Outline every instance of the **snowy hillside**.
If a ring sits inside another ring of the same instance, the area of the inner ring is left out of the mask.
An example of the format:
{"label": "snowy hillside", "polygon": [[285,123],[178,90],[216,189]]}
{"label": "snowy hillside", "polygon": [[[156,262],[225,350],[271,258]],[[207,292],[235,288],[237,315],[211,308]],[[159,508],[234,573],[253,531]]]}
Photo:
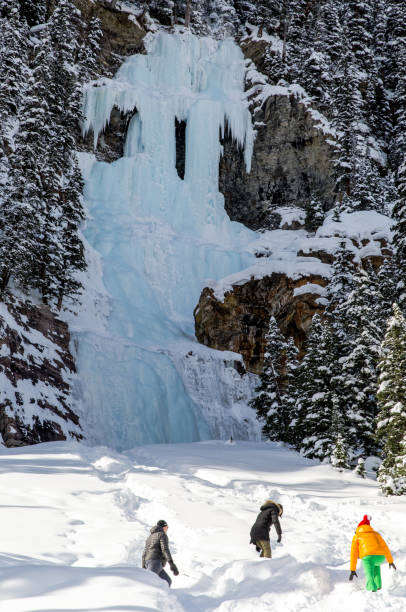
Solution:
{"label": "snowy hillside", "polygon": [[[143,446],[122,455],[103,447],[90,448],[78,443],[51,443],[23,449],[0,451],[0,483],[5,495],[1,509],[2,541],[0,588],[1,608],[10,612],[136,611],[177,612],[263,612],[278,609],[287,611],[340,612],[344,610],[402,612],[406,605],[404,579],[406,570],[405,525],[406,502],[400,498],[390,499],[380,496],[375,482],[313,462],[274,444],[207,442],[191,444]],[[366,593],[362,568],[358,580],[348,583],[350,542],[355,528],[364,514],[372,514],[372,525],[386,538],[394,557],[398,572],[383,568],[383,590],[377,593]],[[139,568],[143,545],[150,526],[163,517],[169,522],[170,547],[180,571],[170,590],[157,576]],[[261,503],[268,497],[284,504],[282,544],[276,545],[275,531],[271,530],[272,560],[260,560],[249,542],[249,531]]]}

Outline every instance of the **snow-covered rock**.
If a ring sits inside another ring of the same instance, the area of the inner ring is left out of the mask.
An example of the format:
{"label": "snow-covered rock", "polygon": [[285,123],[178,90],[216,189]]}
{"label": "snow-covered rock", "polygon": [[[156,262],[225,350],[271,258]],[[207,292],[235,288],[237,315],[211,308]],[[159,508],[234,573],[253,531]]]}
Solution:
{"label": "snow-covered rock", "polygon": [[27,300],[19,299],[10,294],[4,294],[4,301],[0,303],[0,433],[3,444],[10,447],[55,440],[78,439],[84,438],[77,414],[77,407],[72,395],[76,372],[74,360],[70,351],[70,335],[67,324],[56,317],[45,304],[36,305]]}

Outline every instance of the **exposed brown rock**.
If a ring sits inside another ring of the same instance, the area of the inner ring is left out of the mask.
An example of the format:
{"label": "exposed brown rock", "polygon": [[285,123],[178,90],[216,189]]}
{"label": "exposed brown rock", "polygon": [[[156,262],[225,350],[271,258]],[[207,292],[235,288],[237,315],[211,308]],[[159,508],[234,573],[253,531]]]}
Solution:
{"label": "exposed brown rock", "polygon": [[[0,432],[6,445],[10,447],[49,441],[67,439],[61,427],[61,421],[66,423],[71,437],[81,440],[82,436],[78,417],[72,409],[70,397],[70,379],[75,370],[75,363],[69,349],[70,336],[67,324],[56,318],[47,305],[35,306],[28,301],[21,302],[9,294],[4,297],[0,319],[0,374],[4,381],[2,393],[0,397]],[[27,412],[36,414],[33,418],[26,418]],[[24,383],[24,398],[21,392],[21,383]]]}
{"label": "exposed brown rock", "polygon": [[[335,181],[333,163],[334,149],[321,129],[316,127],[317,123],[306,106],[299,98],[293,95],[271,95],[260,108],[252,108],[257,134],[254,146],[251,172],[247,174],[242,153],[228,136],[224,142],[224,153],[220,165],[220,190],[225,196],[225,207],[231,219],[243,223],[251,229],[271,228],[279,226],[280,216],[273,211],[280,206],[292,206],[305,208],[311,197],[318,197],[326,210],[332,207],[335,199]],[[265,71],[265,52],[268,46],[266,41],[247,38],[240,41],[240,45],[247,59],[251,60],[260,71]]]}
{"label": "exposed brown rock", "polygon": [[202,292],[199,303],[194,312],[196,336],[199,342],[219,350],[230,350],[243,355],[247,369],[257,374],[261,373],[265,348],[265,338],[270,316],[274,315],[283,333],[294,338],[296,344],[301,349],[315,313],[321,313],[324,309],[316,301],[320,294],[309,293],[294,297],[294,289],[307,283],[326,286],[327,280],[318,276],[311,276],[294,281],[283,274],[273,274],[258,280],[253,279],[242,285],[234,285],[233,290],[225,294],[224,303],[217,300],[212,289],[206,287]]}
{"label": "exposed brown rock", "polygon": [[93,131],[89,132],[81,144],[81,148],[94,153],[97,160],[110,163],[124,156],[124,147],[126,139],[128,127],[132,117],[136,114],[136,110],[124,113],[120,111],[117,107],[113,107],[109,121],[103,132],[99,136],[98,143],[94,150],[93,135]]}
{"label": "exposed brown rock", "polygon": [[[101,27],[103,34],[99,59],[99,72],[101,76],[113,76],[127,56],[145,52],[143,40],[147,32],[144,21],[140,23],[131,13],[113,8],[108,2],[90,2],[90,0],[76,0],[76,4],[80,10],[85,21],[89,22],[92,17],[98,17],[101,22]],[[123,151],[129,122],[136,111],[126,113],[122,113],[118,108],[114,107],[108,124],[101,135],[95,152],[96,158],[100,161],[111,162],[123,156]],[[93,132],[88,133],[83,141],[78,129],[77,137],[79,145],[79,149],[93,152]]]}
{"label": "exposed brown rock", "polygon": [[310,250],[307,252],[300,250],[296,253],[298,257],[308,257],[317,258],[324,263],[331,264],[334,262],[334,255],[330,253],[328,253],[322,250]]}
{"label": "exposed brown rock", "polygon": [[273,210],[281,206],[292,206],[304,208],[311,197],[318,195],[326,209],[332,207],[335,198],[334,189],[335,184],[332,161],[333,151],[321,130],[315,127],[315,123],[305,105],[294,96],[277,95],[270,97],[256,115],[256,121],[259,122],[254,148],[251,172],[247,174],[242,153],[228,137],[224,143],[224,153],[220,166],[220,188],[225,198],[225,207],[231,219],[241,222],[253,229],[276,226],[272,217]]}
{"label": "exposed brown rock", "polygon": [[251,60],[255,65],[259,71],[263,73],[267,73],[266,66],[266,59],[267,53],[269,49],[269,43],[264,39],[257,38],[253,39],[249,37],[246,37],[239,40],[239,44],[246,58]]}
{"label": "exposed brown rock", "polygon": [[83,18],[88,22],[93,17],[97,17],[100,19],[103,36],[101,43],[100,62],[100,70],[102,75],[109,75],[114,74],[117,69],[121,64],[124,58],[137,53],[143,53],[144,49],[143,40],[147,32],[145,28],[129,13],[113,9],[108,3],[93,2],[90,0],[75,0],[75,3],[81,12]]}

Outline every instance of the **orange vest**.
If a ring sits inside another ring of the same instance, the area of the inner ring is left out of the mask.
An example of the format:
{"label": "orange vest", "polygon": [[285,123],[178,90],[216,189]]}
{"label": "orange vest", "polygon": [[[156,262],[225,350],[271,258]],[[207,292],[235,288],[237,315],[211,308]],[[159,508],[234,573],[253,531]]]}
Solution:
{"label": "orange vest", "polygon": [[390,551],[384,540],[378,532],[374,531],[372,527],[369,525],[364,524],[357,528],[352,541],[350,565],[350,571],[355,571],[356,569],[358,558],[362,558],[371,555],[384,555],[389,564],[394,562]]}

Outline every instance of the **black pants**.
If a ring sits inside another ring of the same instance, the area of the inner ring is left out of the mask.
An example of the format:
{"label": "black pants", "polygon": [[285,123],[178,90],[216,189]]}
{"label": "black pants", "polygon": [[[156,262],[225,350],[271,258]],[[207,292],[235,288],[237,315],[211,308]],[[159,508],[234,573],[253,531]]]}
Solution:
{"label": "black pants", "polygon": [[163,568],[162,563],[160,560],[150,560],[146,562],[146,569],[151,571],[157,574],[160,578],[164,580],[168,583],[169,587],[171,586],[172,580]]}

